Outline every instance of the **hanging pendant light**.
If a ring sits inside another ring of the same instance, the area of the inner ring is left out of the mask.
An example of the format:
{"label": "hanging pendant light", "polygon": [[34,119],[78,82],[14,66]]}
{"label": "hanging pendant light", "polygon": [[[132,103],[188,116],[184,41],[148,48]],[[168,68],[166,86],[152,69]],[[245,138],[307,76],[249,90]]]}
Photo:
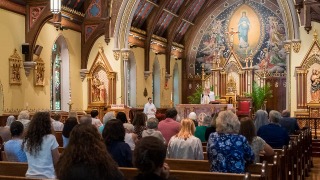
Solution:
{"label": "hanging pendant light", "polygon": [[61,12],[61,0],[50,0],[50,10],[53,14],[57,14]]}

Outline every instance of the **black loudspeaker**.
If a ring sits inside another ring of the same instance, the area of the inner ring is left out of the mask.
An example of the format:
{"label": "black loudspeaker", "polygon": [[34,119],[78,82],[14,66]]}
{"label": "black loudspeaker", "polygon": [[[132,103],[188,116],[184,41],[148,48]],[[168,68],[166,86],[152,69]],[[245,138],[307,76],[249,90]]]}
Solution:
{"label": "black loudspeaker", "polygon": [[36,45],[34,50],[34,54],[38,56],[40,55],[43,48],[42,46],[38,45]]}
{"label": "black loudspeaker", "polygon": [[30,46],[28,43],[24,43],[23,45],[22,43],[22,54],[29,54]]}

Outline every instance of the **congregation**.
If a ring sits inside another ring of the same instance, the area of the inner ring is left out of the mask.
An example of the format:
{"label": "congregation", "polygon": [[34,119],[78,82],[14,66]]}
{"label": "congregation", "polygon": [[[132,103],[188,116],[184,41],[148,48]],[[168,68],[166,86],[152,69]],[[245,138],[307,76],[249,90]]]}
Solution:
{"label": "congregation", "polygon": [[[98,118],[98,111],[92,110],[91,115],[85,115],[78,119],[77,115],[70,113],[63,125],[61,121],[61,115],[57,113],[52,115],[48,112],[36,112],[31,119],[28,111],[21,111],[16,121],[14,116],[8,117],[6,126],[1,129],[0,135],[4,142],[4,157],[7,161],[22,162],[28,162],[28,168],[25,175],[29,178],[70,179],[126,179],[118,167],[137,167],[140,173],[133,179],[172,179],[169,172],[170,168],[165,159],[205,160],[202,143],[206,142],[206,148],[209,165],[208,169],[212,172],[235,173],[245,173],[247,165],[260,162],[260,156],[274,156],[274,149],[279,148],[289,143],[289,135],[299,132],[299,127],[296,120],[290,117],[290,112],[286,110],[281,113],[273,110],[268,113],[262,110],[258,110],[253,119],[246,117],[239,119],[235,113],[230,110],[217,112],[201,119],[192,111],[187,119],[179,120],[177,110],[173,108],[166,111],[166,119],[159,121],[154,116],[148,119],[146,114],[141,112],[136,113],[132,121],[128,120],[124,112],[108,112],[104,115],[102,123]],[[59,153],[59,145],[55,136],[56,132],[62,132],[63,152]]]}

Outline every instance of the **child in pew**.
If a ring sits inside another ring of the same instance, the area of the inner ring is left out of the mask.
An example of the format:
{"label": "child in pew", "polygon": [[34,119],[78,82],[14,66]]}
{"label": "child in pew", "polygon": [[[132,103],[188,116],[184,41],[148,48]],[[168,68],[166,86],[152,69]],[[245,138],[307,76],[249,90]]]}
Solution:
{"label": "child in pew", "polygon": [[55,169],[57,177],[60,180],[120,180],[124,179],[123,174],[119,170],[116,162],[112,158],[108,152],[101,136],[94,125],[89,125],[82,124],[75,126],[70,135],[70,139],[69,144],[65,149],[59,160]]}
{"label": "child in pew", "polygon": [[256,135],[256,132],[255,127],[253,122],[250,118],[246,117],[241,119],[240,132],[238,133],[244,136],[245,136],[248,141],[251,148],[255,155],[255,158],[254,163],[259,163],[260,161],[260,155],[268,156],[272,156],[274,153],[274,152],[271,146],[266,143],[263,139]]}
{"label": "child in pew", "polygon": [[169,168],[168,164],[165,163],[166,151],[166,147],[162,141],[157,138],[153,136],[149,136],[142,138],[138,143],[134,151],[134,157],[133,161],[134,165],[138,168],[140,172],[134,179],[135,180],[167,180],[174,179],[169,176],[170,171],[169,173],[170,168]]}
{"label": "child in pew", "polygon": [[59,158],[58,143],[55,136],[52,134],[52,130],[50,114],[49,112],[37,112],[33,117],[31,121],[25,137],[23,141],[22,146],[27,155],[28,165],[28,169],[26,173],[26,177],[35,178],[49,178],[53,179],[56,178],[54,170],[54,166]]}
{"label": "child in pew", "polygon": [[22,140],[23,128],[24,130],[23,124],[19,121],[13,121],[10,126],[10,130],[12,138],[4,144],[4,150],[8,161],[19,162],[27,162],[27,158],[25,153],[22,148]]}
{"label": "child in pew", "polygon": [[194,122],[190,119],[183,119],[181,122],[181,129],[178,134],[172,136],[168,144],[167,153],[167,158],[180,159],[203,160],[204,159],[203,152],[202,144],[200,139],[194,136],[195,128]]}

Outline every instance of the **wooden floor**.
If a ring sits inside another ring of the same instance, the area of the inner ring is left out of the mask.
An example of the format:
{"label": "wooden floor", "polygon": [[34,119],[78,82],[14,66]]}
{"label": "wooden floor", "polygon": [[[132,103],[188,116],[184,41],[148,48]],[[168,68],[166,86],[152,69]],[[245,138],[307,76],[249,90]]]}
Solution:
{"label": "wooden floor", "polygon": [[311,171],[309,175],[311,175],[305,179],[308,180],[320,180],[320,157],[313,157],[313,162],[314,166]]}

